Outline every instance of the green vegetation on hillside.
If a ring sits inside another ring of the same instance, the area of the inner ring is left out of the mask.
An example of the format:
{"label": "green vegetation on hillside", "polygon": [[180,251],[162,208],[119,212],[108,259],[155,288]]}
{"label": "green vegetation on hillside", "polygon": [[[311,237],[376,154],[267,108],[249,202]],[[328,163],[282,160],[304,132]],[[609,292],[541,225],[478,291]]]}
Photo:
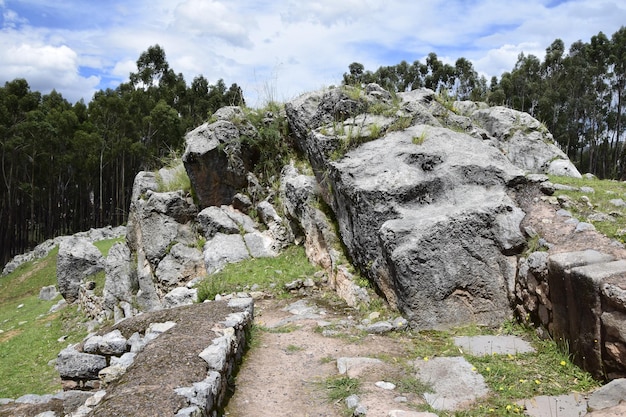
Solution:
{"label": "green vegetation on hillside", "polygon": [[[86,327],[78,324],[86,320],[75,306],[66,307],[58,312],[49,314],[50,308],[60,300],[60,296],[51,301],[43,301],[38,298],[40,290],[43,286],[56,285],[56,261],[59,248],[55,248],[44,258],[23,264],[10,274],[0,278],[0,382],[0,398],[14,398],[31,393],[39,394],[54,393],[61,389],[59,377],[54,365],[48,363],[55,359],[59,351],[71,343],[79,343],[87,333]],[[111,246],[122,239],[100,241],[95,244],[105,256]]]}
{"label": "green vegetation on hillside", "polygon": [[277,295],[285,294],[284,284],[297,279],[311,278],[318,269],[307,260],[303,246],[291,246],[276,258],[259,258],[226,265],[222,270],[209,276],[197,285],[199,303],[207,299],[212,300],[218,294],[227,294],[240,291],[248,291],[254,286],[259,291],[265,291]]}

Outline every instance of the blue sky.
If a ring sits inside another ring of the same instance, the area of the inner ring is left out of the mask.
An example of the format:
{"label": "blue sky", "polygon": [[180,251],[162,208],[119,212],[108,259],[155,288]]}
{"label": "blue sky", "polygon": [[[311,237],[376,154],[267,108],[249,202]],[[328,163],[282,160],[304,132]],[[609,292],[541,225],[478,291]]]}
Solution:
{"label": "blue sky", "polygon": [[469,59],[480,74],[490,77],[512,69],[520,52],[543,58],[546,48],[558,37],[568,46],[578,40],[587,41],[601,30],[609,37],[626,23],[626,3],[622,0],[348,0],[279,0],[271,1],[243,0],[110,0],[106,1],[86,0],[0,0],[0,83],[26,77],[32,89],[46,93],[54,89],[73,102],[83,97],[88,102],[96,90],[120,85],[136,67],[136,59],[151,45],[159,44],[164,48],[170,66],[190,83],[195,76],[202,74],[213,84],[222,77],[228,86],[235,81],[243,88],[247,103],[253,106],[263,104],[267,99],[288,100],[304,92],[339,83],[349,64],[356,61],[373,71],[380,66],[425,59],[430,52],[435,52],[442,60],[451,64],[460,56]]}

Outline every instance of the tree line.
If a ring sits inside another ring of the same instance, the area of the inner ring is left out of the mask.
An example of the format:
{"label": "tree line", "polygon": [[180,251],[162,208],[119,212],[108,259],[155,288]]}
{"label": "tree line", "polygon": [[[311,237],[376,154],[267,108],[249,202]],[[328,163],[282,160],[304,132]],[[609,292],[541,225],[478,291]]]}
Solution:
{"label": "tree line", "polygon": [[195,77],[189,87],[182,76],[169,67],[164,50],[158,44],[142,53],[137,61],[137,72],[131,73],[129,81],[116,88],[98,91],[87,105],[83,100],[72,105],[56,91],[44,95],[31,90],[26,79],[14,79],[0,88],[0,266],[17,253],[21,253],[48,238],[107,225],[118,225],[125,222],[134,178],[138,171],[160,167],[171,151],[181,151],[185,132],[201,124],[215,111],[225,105],[244,105],[243,94],[237,83],[227,87],[221,79],[213,86],[201,75]]}
{"label": "tree line", "polygon": [[485,101],[492,105],[504,105],[530,114],[545,124],[554,137],[557,144],[577,166],[581,172],[590,172],[602,178],[626,179],[626,149],[624,145],[626,125],[626,28],[622,27],[609,38],[601,32],[591,38],[589,42],[578,41],[573,43],[567,51],[562,39],[557,39],[547,48],[543,60],[531,54],[520,54],[512,71],[503,73],[500,78],[493,76],[488,83],[484,76],[479,76],[470,61],[461,57],[452,65],[442,62],[435,53],[430,53],[424,63],[415,60],[411,65],[405,61],[393,66],[383,66],[372,72],[357,62],[351,63],[343,77],[343,84],[360,84],[374,82],[392,91],[403,92],[425,87],[458,100]]}
{"label": "tree line", "polygon": [[[227,88],[222,79],[213,86],[200,74],[189,84],[168,65],[164,49],[155,44],[142,53],[137,61],[137,71],[130,74],[129,81],[116,88],[98,91],[89,103],[82,101],[72,104],[55,91],[45,95],[31,90],[26,79],[14,79],[0,88],[0,265],[16,254],[21,253],[48,238],[106,225],[118,225],[125,222],[134,178],[138,171],[162,166],[164,157],[182,148],[185,132],[201,124],[215,111],[225,105],[245,105],[242,91],[236,83]],[[626,179],[626,151],[624,147],[626,88],[626,28],[622,27],[609,38],[601,32],[588,42],[574,42],[567,51],[562,40],[557,39],[547,49],[543,60],[533,55],[520,54],[513,69],[489,80],[478,74],[469,60],[460,57],[453,65],[442,62],[435,53],[430,53],[425,60],[380,67],[373,72],[356,62],[350,64],[342,79],[344,84],[362,84],[374,82],[393,92],[403,92],[425,87],[458,100],[485,101],[493,105],[503,105],[529,113],[544,123],[553,134],[556,141],[582,172],[591,172],[602,178]]]}

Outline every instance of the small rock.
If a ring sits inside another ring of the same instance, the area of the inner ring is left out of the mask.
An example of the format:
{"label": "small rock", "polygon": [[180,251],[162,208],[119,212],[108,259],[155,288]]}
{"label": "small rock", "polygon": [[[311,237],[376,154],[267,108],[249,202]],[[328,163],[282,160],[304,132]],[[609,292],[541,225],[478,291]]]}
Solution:
{"label": "small rock", "polygon": [[373,312],[369,314],[368,318],[371,320],[375,320],[379,318],[380,316],[380,312]]}
{"label": "small rock", "polygon": [[356,409],[354,410],[353,415],[353,416],[357,417],[358,416],[363,416],[367,415],[367,407],[363,405],[358,405]]}
{"label": "small rock", "polygon": [[557,216],[564,217],[570,217],[571,219],[572,215],[571,212],[567,210],[563,209],[560,209],[556,212]]}
{"label": "small rock", "polygon": [[396,388],[395,384],[388,382],[383,381],[379,381],[375,383],[375,386],[384,390],[393,390]]}
{"label": "small rock", "polygon": [[600,410],[618,405],[626,396],[626,379],[615,379],[594,392],[590,395],[588,402],[588,407],[592,410]]}
{"label": "small rock", "polygon": [[39,294],[39,299],[42,300],[46,301],[50,301],[57,297],[59,293],[54,285],[43,287],[42,287]]}
{"label": "small rock", "polygon": [[616,207],[626,207],[626,202],[624,202],[624,200],[620,198],[621,199],[613,199],[609,200],[609,203]]}
{"label": "small rock", "polygon": [[594,225],[586,222],[580,222],[576,225],[575,232],[577,233],[587,231],[595,231],[596,229]]}
{"label": "small rock", "polygon": [[394,402],[399,403],[404,403],[408,402],[408,398],[404,396],[398,396],[394,398]]}
{"label": "small rock", "polygon": [[595,193],[595,189],[591,187],[585,186],[581,187],[580,188],[580,192],[587,194],[591,194]]}
{"label": "small rock", "polygon": [[408,325],[408,321],[402,317],[397,317],[392,321],[392,325],[395,331],[396,330],[404,330]]}
{"label": "small rock", "polygon": [[382,321],[384,322],[377,322],[372,324],[368,326],[364,329],[367,333],[378,334],[386,333],[391,331],[394,330],[394,326],[390,323],[386,321]]}
{"label": "small rock", "polygon": [[300,278],[289,283],[285,283],[284,287],[287,291],[291,291],[300,289],[303,285],[303,282]]}
{"label": "small rock", "polygon": [[353,394],[346,398],[345,401],[346,407],[349,409],[354,409],[359,405],[360,399],[357,395]]}
{"label": "small rock", "polygon": [[24,304],[19,304],[17,307],[17,309],[20,309],[24,307]]}

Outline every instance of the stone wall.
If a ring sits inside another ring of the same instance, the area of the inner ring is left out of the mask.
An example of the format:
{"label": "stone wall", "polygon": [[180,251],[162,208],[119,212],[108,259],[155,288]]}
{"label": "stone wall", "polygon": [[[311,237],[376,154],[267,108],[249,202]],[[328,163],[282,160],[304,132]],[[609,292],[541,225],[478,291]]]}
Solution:
{"label": "stone wall", "polygon": [[517,286],[518,305],[516,310],[521,319],[530,321],[546,330],[549,335],[572,354],[574,362],[599,379],[613,379],[626,377],[626,260],[616,260],[613,255],[592,250],[550,254],[546,252],[536,252],[525,258],[520,258]]}
{"label": "stone wall", "polygon": [[[210,302],[219,318],[215,323],[193,322],[194,327],[205,328],[216,335],[204,350],[189,352],[189,355],[200,357],[205,362],[205,378],[186,387],[186,383],[168,380],[166,384],[176,387],[169,395],[174,397],[183,396],[178,402],[183,405],[177,412],[177,416],[217,415],[218,410],[223,406],[228,384],[242,358],[247,341],[247,335],[253,320],[253,300],[249,298],[235,298],[228,300]],[[113,391],[117,381],[124,377],[125,382],[134,375],[132,370],[126,370],[136,362],[138,367],[146,366],[141,361],[140,356],[149,343],[158,342],[165,332],[175,333],[178,327],[184,325],[171,321],[149,323],[139,316],[148,325],[143,332],[136,332],[126,338],[118,327],[103,334],[91,335],[78,345],[71,345],[59,353],[57,360],[57,368],[60,374],[64,390],[101,391],[109,392],[110,387]],[[117,396],[113,393],[111,397],[105,394],[100,395],[108,408],[101,410],[97,404],[93,404],[99,415],[117,415],[110,410],[118,402],[128,402],[128,398]],[[149,403],[133,404],[149,415],[153,406]],[[190,343],[176,348],[183,356]],[[186,317],[191,321],[198,315],[185,310]],[[197,304],[187,308],[197,308],[210,309],[210,306]],[[177,335],[173,334],[169,339],[185,339],[185,334]],[[159,384],[156,374],[151,384]],[[132,401],[141,401],[138,397]]]}

